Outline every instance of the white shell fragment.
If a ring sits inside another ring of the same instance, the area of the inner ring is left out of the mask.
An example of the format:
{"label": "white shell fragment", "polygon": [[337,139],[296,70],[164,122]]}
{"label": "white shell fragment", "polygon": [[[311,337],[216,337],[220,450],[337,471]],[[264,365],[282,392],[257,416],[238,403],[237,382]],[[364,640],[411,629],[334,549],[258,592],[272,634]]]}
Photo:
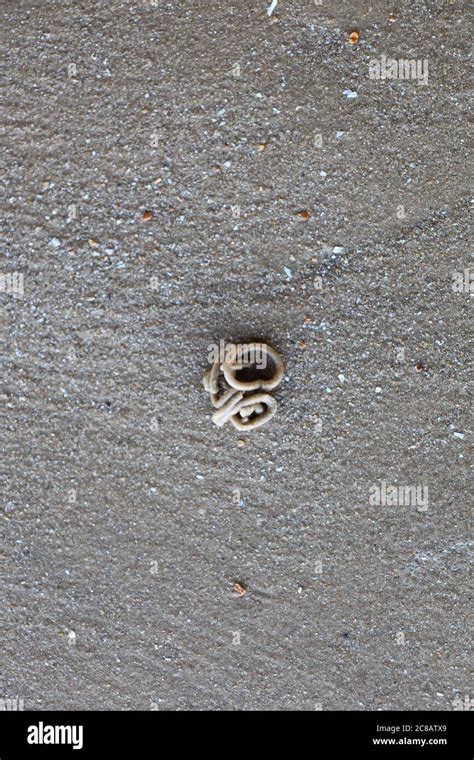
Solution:
{"label": "white shell fragment", "polygon": [[272,0],[271,4],[270,5],[267,9],[267,13],[270,18],[272,14],[276,8],[278,3],[278,0]]}
{"label": "white shell fragment", "polygon": [[[262,426],[274,416],[277,410],[277,402],[267,391],[275,389],[283,378],[284,368],[283,361],[276,350],[264,343],[252,343],[248,344],[228,344],[225,355],[217,359],[203,377],[204,388],[210,394],[212,403],[215,410],[212,416],[213,423],[220,427],[229,421],[239,430],[248,431]],[[256,376],[249,380],[244,380],[237,377],[237,373],[254,366]],[[274,370],[270,377],[266,373],[259,378],[256,371],[266,369],[269,357],[272,362]]]}

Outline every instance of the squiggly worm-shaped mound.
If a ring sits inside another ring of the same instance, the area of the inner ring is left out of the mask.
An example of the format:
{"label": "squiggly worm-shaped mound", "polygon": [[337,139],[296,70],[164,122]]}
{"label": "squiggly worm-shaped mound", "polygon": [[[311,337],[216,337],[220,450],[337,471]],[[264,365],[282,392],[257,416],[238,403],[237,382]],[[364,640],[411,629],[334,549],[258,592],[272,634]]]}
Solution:
{"label": "squiggly worm-shaped mound", "polygon": [[230,418],[231,423],[239,430],[246,431],[260,427],[271,419],[275,414],[277,410],[277,402],[270,394],[262,393],[254,393],[240,400],[234,408],[235,411]]}
{"label": "squiggly worm-shaped mound", "polygon": [[[210,394],[212,403],[216,411],[212,415],[213,422],[220,427],[229,421],[239,430],[248,431],[262,426],[274,416],[277,410],[277,401],[268,393],[255,393],[256,390],[273,390],[281,382],[284,371],[283,361],[276,350],[264,343],[252,343],[248,344],[228,344],[224,360],[216,360],[203,377],[204,388]],[[257,370],[266,369],[268,364],[269,357],[273,365],[271,375],[255,376]],[[254,368],[253,377],[247,380],[237,377],[237,372]]]}
{"label": "squiggly worm-shaped mound", "polygon": [[[284,369],[282,359],[275,349],[263,343],[253,343],[242,346],[239,345],[232,347],[236,349],[231,356],[226,358],[220,367],[228,384],[232,387],[244,391],[256,390],[260,388],[264,390],[271,390],[278,386],[283,376]],[[266,368],[269,356],[272,360],[274,365],[274,372],[271,378],[267,379],[257,379],[249,381],[239,380],[236,376],[237,372],[252,364]]]}

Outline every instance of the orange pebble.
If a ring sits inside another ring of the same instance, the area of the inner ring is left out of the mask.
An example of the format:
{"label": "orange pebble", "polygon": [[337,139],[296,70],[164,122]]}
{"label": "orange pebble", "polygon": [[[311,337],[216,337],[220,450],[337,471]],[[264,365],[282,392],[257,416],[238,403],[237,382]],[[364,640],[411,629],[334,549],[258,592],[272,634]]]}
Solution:
{"label": "orange pebble", "polygon": [[311,214],[308,210],[301,210],[296,212],[296,215],[300,216],[302,219],[307,220],[310,218]]}

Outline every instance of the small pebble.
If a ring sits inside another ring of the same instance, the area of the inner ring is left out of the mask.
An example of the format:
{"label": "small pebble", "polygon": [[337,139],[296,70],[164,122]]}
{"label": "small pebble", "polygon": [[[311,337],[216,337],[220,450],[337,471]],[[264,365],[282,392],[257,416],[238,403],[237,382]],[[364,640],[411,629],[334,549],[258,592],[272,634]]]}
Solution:
{"label": "small pebble", "polygon": [[240,447],[242,447],[246,445],[246,441],[243,439],[238,439],[237,444]]}
{"label": "small pebble", "polygon": [[353,99],[358,97],[358,95],[356,91],[353,91],[349,89],[347,89],[343,91],[343,95],[349,99]]}

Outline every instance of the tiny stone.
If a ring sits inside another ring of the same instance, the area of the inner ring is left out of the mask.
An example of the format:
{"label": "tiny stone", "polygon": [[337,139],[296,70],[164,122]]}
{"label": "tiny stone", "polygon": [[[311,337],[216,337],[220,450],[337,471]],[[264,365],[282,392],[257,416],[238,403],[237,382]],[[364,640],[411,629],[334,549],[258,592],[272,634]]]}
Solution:
{"label": "tiny stone", "polygon": [[307,220],[310,218],[311,214],[308,210],[300,210],[296,212],[296,215],[300,216],[302,219]]}

